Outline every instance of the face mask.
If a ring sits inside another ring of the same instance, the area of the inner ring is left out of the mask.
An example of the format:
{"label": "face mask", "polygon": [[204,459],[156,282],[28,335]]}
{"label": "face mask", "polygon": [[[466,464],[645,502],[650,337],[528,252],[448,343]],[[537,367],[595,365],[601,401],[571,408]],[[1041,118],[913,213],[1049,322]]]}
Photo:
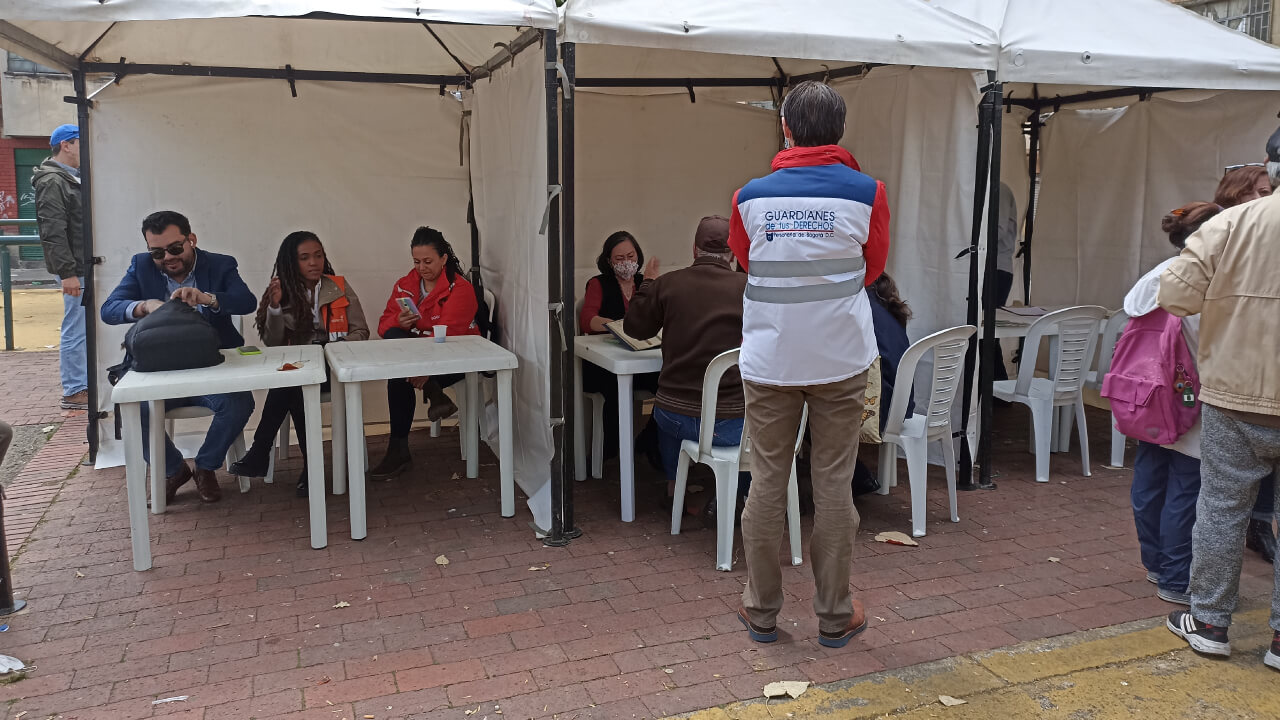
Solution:
{"label": "face mask", "polygon": [[621,279],[628,280],[635,276],[639,269],[638,263],[634,261],[624,261],[613,264],[612,267],[616,275]]}

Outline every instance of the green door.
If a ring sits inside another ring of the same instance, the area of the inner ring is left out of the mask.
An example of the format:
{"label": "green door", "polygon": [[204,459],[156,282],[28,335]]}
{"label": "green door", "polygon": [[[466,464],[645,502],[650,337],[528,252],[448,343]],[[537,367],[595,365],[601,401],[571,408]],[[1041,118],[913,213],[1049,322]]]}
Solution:
{"label": "green door", "polygon": [[[18,197],[18,219],[34,219],[36,215],[35,194],[31,183],[33,170],[51,154],[49,149],[15,149],[14,155]],[[19,259],[25,261],[42,261],[44,256],[41,246],[23,246],[19,248]],[[35,224],[21,226],[19,234],[28,235],[37,235]]]}

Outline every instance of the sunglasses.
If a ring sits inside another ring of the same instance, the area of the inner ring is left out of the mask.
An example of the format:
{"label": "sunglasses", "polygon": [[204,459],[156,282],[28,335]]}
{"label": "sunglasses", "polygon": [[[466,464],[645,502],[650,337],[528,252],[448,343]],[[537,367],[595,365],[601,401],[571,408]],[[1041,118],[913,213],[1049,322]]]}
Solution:
{"label": "sunglasses", "polygon": [[183,239],[163,248],[148,248],[148,253],[152,259],[158,261],[164,258],[166,253],[171,256],[180,256],[184,251],[187,239]]}
{"label": "sunglasses", "polygon": [[1224,173],[1247,167],[1264,167],[1265,163],[1256,162],[1248,163],[1225,166],[1224,169]]}

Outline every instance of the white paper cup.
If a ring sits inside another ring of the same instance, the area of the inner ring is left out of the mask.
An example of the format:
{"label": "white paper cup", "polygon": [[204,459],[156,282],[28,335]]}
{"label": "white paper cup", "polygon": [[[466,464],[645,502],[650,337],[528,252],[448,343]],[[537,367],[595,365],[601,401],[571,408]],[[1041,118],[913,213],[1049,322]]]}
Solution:
{"label": "white paper cup", "polygon": [[447,334],[447,325],[433,325],[433,335],[435,342],[445,342]]}

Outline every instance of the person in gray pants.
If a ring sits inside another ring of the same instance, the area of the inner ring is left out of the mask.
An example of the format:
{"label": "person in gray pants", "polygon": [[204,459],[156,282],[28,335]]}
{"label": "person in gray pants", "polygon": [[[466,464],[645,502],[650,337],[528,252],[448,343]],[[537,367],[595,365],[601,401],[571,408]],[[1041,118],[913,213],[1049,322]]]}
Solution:
{"label": "person in gray pants", "polygon": [[[1280,469],[1280,357],[1275,352],[1275,339],[1280,336],[1280,285],[1275,280],[1276,268],[1280,268],[1280,194],[1226,209],[1196,231],[1160,278],[1159,304],[1172,314],[1184,317],[1199,313],[1201,318],[1197,364],[1200,375],[1199,399],[1202,405],[1201,484],[1192,539],[1192,562],[1190,578],[1191,609],[1175,611],[1168,616],[1167,627],[1198,652],[1225,657],[1231,653],[1228,631],[1236,607],[1246,534],[1260,482]],[[1270,621],[1274,637],[1263,663],[1280,671],[1280,565],[1276,566]]]}

